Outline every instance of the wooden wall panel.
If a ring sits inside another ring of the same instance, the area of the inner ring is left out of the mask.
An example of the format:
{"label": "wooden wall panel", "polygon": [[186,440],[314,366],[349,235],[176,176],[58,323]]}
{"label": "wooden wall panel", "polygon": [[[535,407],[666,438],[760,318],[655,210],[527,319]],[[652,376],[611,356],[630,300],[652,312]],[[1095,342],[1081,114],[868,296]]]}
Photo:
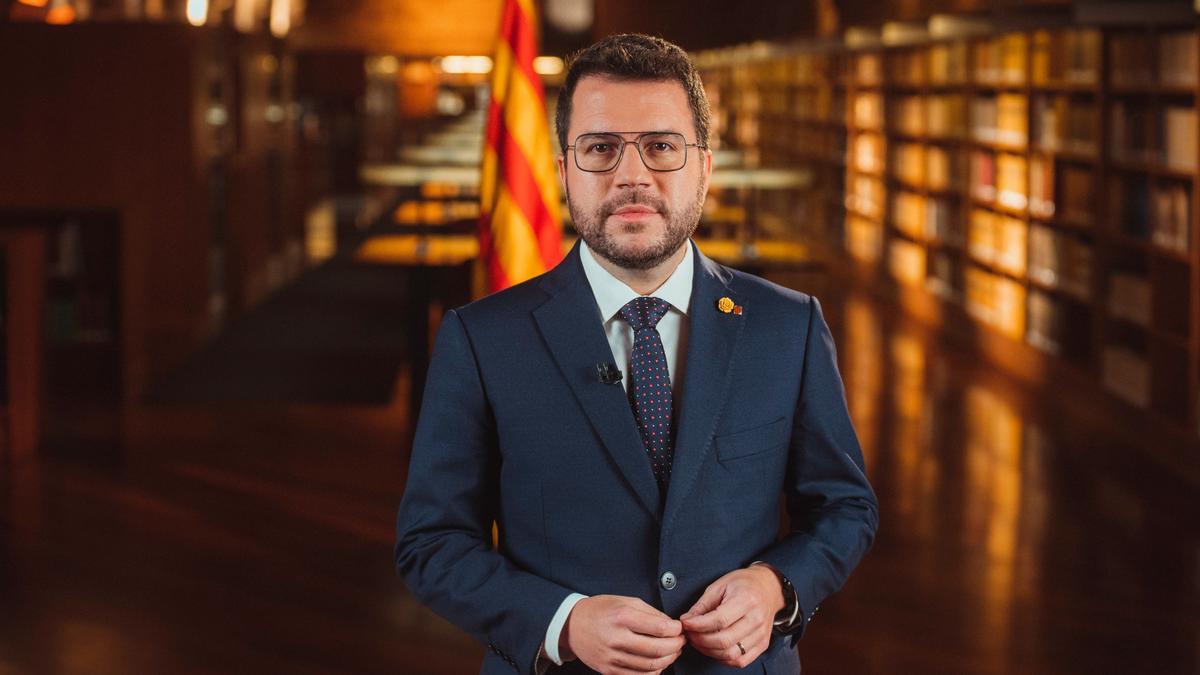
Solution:
{"label": "wooden wall panel", "polygon": [[305,21],[289,38],[290,45],[299,50],[318,50],[422,56],[461,54],[492,54],[498,29],[502,0],[440,0],[434,3],[423,0],[357,0],[353,4],[341,0],[308,0]]}
{"label": "wooden wall panel", "polygon": [[699,50],[765,39],[782,39],[814,36],[817,28],[815,1],[755,3],[749,7],[721,0],[666,0],[650,3],[633,0],[612,0],[596,3],[594,35],[597,39],[614,33],[635,32],[657,35],[674,42],[689,50]]}
{"label": "wooden wall panel", "polygon": [[36,228],[0,230],[0,255],[6,256],[8,322],[4,328],[8,333],[6,354],[0,355],[8,360],[8,405],[0,419],[0,474],[15,463],[33,455],[39,441],[42,413],[43,342],[38,339],[42,334],[45,309],[46,241],[44,232]]}
{"label": "wooden wall panel", "polygon": [[113,210],[121,215],[122,354],[127,397],[137,397],[151,378],[164,373],[197,346],[207,331],[208,249],[209,235],[203,159],[195,144],[204,112],[195,110],[203,89],[194,76],[194,59],[212,38],[211,31],[165,24],[96,24],[55,27],[32,24],[0,24],[0,89],[7,99],[0,112],[0,209],[63,210]]}

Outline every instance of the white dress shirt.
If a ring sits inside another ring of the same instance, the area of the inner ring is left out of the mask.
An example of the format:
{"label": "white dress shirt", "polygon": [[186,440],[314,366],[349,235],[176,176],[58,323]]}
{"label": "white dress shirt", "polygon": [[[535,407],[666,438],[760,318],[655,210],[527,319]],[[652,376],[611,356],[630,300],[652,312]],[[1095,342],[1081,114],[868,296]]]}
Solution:
{"label": "white dress shirt", "polygon": [[[623,374],[621,384],[627,391],[629,385],[630,355],[634,339],[633,328],[618,314],[623,306],[641,295],[605,270],[595,259],[595,254],[580,240],[580,255],[584,271],[600,311],[607,338],[616,364]],[[656,326],[663,343],[674,398],[677,404],[685,359],[680,356],[686,353],[687,324],[686,318],[690,303],[693,275],[692,246],[688,241],[685,256],[665,282],[648,295],[665,301],[671,306]]]}
{"label": "white dress shirt", "polygon": [[[621,384],[628,392],[631,352],[634,338],[632,326],[618,314],[624,305],[641,295],[607,271],[596,260],[594,255],[581,238],[579,242],[582,266],[600,311],[604,328],[615,363],[622,373]],[[661,286],[647,295],[665,300],[671,306],[656,327],[662,339],[676,410],[678,406],[687,341],[687,314],[690,304],[693,275],[693,252],[690,240],[686,244],[685,255],[671,275]],[[578,602],[588,596],[573,592],[562,602],[547,629],[543,650],[546,657],[557,666],[563,664],[558,648],[562,630],[571,611]],[[538,671],[543,672],[550,665],[539,660]]]}

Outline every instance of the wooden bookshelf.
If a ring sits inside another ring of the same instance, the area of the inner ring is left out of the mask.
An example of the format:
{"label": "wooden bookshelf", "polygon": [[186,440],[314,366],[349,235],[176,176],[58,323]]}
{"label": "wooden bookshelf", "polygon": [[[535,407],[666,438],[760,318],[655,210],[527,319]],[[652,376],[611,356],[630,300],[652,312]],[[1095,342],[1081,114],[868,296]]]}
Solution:
{"label": "wooden bookshelf", "polygon": [[[782,48],[758,55],[724,51],[703,56],[699,60],[700,71],[713,107],[713,135],[718,148],[735,151],[743,168],[772,167],[805,170],[812,178],[807,187],[779,197],[794,201],[771,210],[776,213],[791,214],[784,225],[791,236],[799,222],[806,230],[818,233],[818,241],[840,240],[847,212],[843,200],[847,142],[845,113],[846,95],[843,54],[831,44],[813,44],[798,48]],[[735,207],[734,220],[745,220],[747,210]],[[706,211],[706,220],[713,221],[713,214]]]}
{"label": "wooden bookshelf", "polygon": [[[856,42],[821,63],[799,60],[774,74],[780,86],[792,86],[793,162],[828,156],[830,134],[843,128],[829,119],[828,104],[844,95],[844,152],[843,192],[825,202],[845,206],[837,243],[852,261],[855,278],[882,283],[918,313],[961,323],[969,334],[983,326],[1001,362],[1041,362],[1109,394],[1114,405],[1136,408],[1194,438],[1200,435],[1200,327],[1199,156],[1200,37],[1195,26],[1075,26],[936,38],[894,46]],[[807,89],[819,80],[831,93],[823,98]]]}

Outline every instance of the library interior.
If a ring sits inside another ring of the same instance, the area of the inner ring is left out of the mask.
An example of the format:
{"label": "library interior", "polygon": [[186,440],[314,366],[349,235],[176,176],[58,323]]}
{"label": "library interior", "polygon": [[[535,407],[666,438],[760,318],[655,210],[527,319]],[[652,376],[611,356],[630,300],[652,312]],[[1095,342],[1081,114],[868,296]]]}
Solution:
{"label": "library interior", "polygon": [[[1200,0],[661,0],[0,0],[0,675],[168,673],[477,673],[490,647],[419,602],[395,571],[396,522],[439,328],[447,312],[488,295],[496,166],[489,119],[498,73],[515,59],[543,108],[507,130],[539,128],[548,151],[528,158],[533,173],[556,178],[555,106],[574,52],[616,33],[650,33],[682,46],[696,66],[711,108],[712,177],[693,240],[704,257],[818,298],[833,336],[845,400],[879,507],[879,534],[845,586],[825,600],[796,646],[805,671],[817,674],[1200,673]],[[506,49],[503,15],[511,5],[529,13],[533,51]],[[579,240],[565,196],[555,192],[551,212],[564,259]]]}

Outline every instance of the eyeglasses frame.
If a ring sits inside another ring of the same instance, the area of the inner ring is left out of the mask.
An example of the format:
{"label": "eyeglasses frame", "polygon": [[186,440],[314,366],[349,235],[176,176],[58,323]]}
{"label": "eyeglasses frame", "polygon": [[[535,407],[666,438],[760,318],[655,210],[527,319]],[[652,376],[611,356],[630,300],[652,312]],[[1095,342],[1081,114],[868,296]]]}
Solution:
{"label": "eyeglasses frame", "polygon": [[[694,147],[708,149],[708,145],[697,143],[687,143],[684,134],[674,131],[647,131],[643,132],[623,131],[605,131],[601,132],[588,132],[577,135],[573,144],[565,146],[564,151],[571,150],[577,169],[589,173],[608,173],[614,171],[619,167],[624,155],[626,144],[635,144],[639,158],[643,164],[648,170],[660,173],[668,173],[682,170],[687,166],[688,154],[687,147]],[[677,135],[684,139],[684,160],[682,165],[675,169],[655,169],[649,166],[644,157],[640,145],[640,140],[647,135],[665,135],[668,134]],[[584,169],[579,163],[578,155],[575,149],[582,137],[594,135],[612,135],[620,137],[621,147],[616,160],[611,168],[604,170],[592,170]],[[622,136],[636,134],[636,138],[631,141],[626,139]]]}

